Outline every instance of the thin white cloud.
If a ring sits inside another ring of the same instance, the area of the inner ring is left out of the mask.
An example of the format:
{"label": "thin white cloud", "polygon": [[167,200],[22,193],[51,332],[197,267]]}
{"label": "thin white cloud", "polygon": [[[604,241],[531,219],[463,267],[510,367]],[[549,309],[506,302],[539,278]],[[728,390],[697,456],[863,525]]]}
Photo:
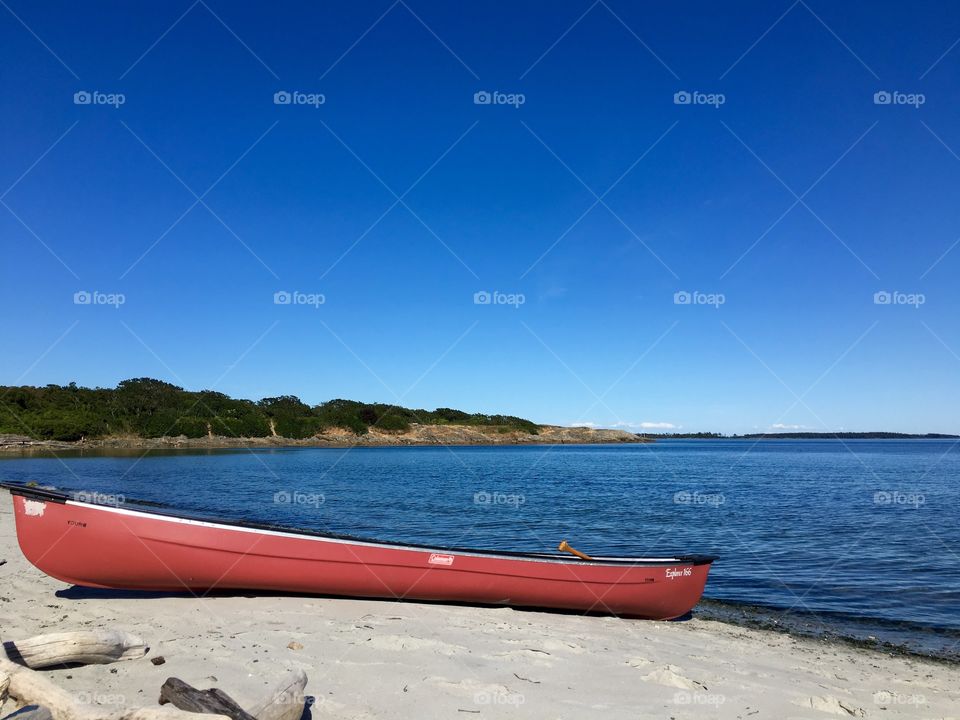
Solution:
{"label": "thin white cloud", "polygon": [[595,429],[604,428],[615,428],[631,430],[643,429],[648,430],[656,429],[665,430],[678,429],[681,427],[669,422],[655,422],[645,421],[643,422],[618,422],[611,424],[605,424],[593,422],[578,422],[569,424],[569,427],[583,427]]}
{"label": "thin white cloud", "polygon": [[611,426],[617,428],[636,429],[677,429],[679,426],[673,424],[668,422],[655,422],[646,421],[642,422],[617,422]]}
{"label": "thin white cloud", "polygon": [[771,426],[771,429],[782,430],[802,430],[807,429],[806,426],[800,425],[785,424],[781,423],[776,423]]}

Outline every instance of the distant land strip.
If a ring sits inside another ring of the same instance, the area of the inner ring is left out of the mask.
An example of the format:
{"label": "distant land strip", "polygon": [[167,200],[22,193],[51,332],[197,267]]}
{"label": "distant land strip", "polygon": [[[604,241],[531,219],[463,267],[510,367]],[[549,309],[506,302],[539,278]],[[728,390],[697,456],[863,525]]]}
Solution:
{"label": "distant land strip", "polygon": [[794,439],[956,439],[960,436],[937,433],[917,434],[886,432],[788,432],[727,435],[716,433],[634,433],[623,430],[544,425],[513,415],[470,413],[450,408],[412,409],[396,405],[337,399],[311,406],[292,394],[255,400],[236,399],[212,390],[191,391],[150,377],[122,380],[116,388],[89,388],[76,385],[0,386],[0,450],[93,448],[116,449],[213,448],[303,446],[337,447],[419,445],[493,445],[647,443],[663,439],[734,439],[757,440]]}
{"label": "distant land strip", "polygon": [[290,395],[251,400],[236,399],[212,390],[190,391],[157,379],[138,378],[121,381],[116,388],[88,388],[75,385],[0,386],[0,450],[94,448],[196,448],[293,446],[494,445],[529,444],[640,443],[653,441],[623,430],[545,425],[511,415],[474,413],[448,408],[431,410],[406,408],[396,405],[337,399],[311,406]]}
{"label": "distant land strip", "polygon": [[960,435],[937,433],[916,434],[878,431],[868,432],[789,432],[767,433],[735,434],[730,435],[706,432],[694,433],[679,433],[641,434],[641,436],[655,440],[660,439],[839,439],[843,440],[848,439],[854,440],[861,439],[960,439]]}

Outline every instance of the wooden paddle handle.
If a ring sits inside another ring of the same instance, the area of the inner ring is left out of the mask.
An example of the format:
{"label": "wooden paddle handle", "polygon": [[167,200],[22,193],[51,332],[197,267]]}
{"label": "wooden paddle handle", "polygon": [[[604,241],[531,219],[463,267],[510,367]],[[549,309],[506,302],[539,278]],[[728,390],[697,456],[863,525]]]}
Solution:
{"label": "wooden paddle handle", "polygon": [[583,560],[592,560],[593,558],[586,554],[573,548],[565,539],[559,543],[558,550],[570,553],[574,555]]}

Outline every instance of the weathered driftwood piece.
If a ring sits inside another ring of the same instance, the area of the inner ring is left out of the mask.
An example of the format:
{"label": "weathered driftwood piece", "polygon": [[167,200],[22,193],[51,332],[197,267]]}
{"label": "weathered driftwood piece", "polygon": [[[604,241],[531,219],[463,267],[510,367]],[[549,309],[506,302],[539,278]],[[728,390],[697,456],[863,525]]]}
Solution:
{"label": "weathered driftwood piece", "polygon": [[304,692],[307,681],[306,673],[302,670],[294,670],[283,677],[274,687],[266,698],[260,703],[251,708],[250,713],[258,720],[299,720],[303,713],[305,702]]}
{"label": "weathered driftwood piece", "polygon": [[[9,677],[9,696],[23,705],[42,705],[50,710],[53,720],[198,720],[195,714],[185,712],[174,707],[156,707],[111,711],[96,705],[89,705],[78,702],[76,696],[58,687],[41,673],[16,664],[4,658],[0,658],[0,675],[5,674]],[[231,720],[224,715],[208,715],[202,720]]]}
{"label": "weathered driftwood piece", "polygon": [[41,705],[28,705],[12,713],[4,718],[4,720],[54,720],[51,711],[47,708]]}
{"label": "weathered driftwood piece", "polygon": [[4,658],[0,658],[0,671],[9,675],[9,695],[23,705],[41,704],[49,709],[55,720],[88,720],[90,715],[87,708],[78,703],[74,695],[58,687],[41,674],[16,664]]}
{"label": "weathered driftwood piece", "polygon": [[[122,713],[106,717],[106,720],[199,720],[195,713],[187,712],[170,705],[157,707],[138,708],[122,712]],[[205,715],[201,720],[231,720],[225,715]],[[103,720],[104,716],[99,714],[98,720]]]}
{"label": "weathered driftwood piece", "polygon": [[4,646],[7,656],[13,661],[34,669],[67,664],[102,664],[143,657],[149,649],[142,638],[119,630],[89,630],[41,635],[29,639],[5,642]]}
{"label": "weathered driftwood piece", "polygon": [[161,688],[159,701],[161,705],[169,703],[182,710],[194,713],[205,713],[225,715],[234,720],[256,720],[224,692],[216,688],[200,690],[177,678],[172,677],[167,679]]}
{"label": "weathered driftwood piece", "polygon": [[10,680],[9,675],[0,668],[0,713],[2,711],[7,699]]}

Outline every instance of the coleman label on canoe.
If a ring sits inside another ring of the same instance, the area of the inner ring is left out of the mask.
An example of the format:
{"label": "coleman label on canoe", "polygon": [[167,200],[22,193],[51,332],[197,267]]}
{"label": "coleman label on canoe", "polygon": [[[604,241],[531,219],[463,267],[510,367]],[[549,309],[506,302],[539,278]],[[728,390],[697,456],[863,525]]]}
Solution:
{"label": "coleman label on canoe", "polygon": [[692,567],[690,566],[680,568],[667,568],[666,573],[666,579],[673,579],[679,577],[688,577],[692,575]]}
{"label": "coleman label on canoe", "polygon": [[432,553],[429,557],[429,564],[450,566],[454,563],[454,558],[452,555]]}

